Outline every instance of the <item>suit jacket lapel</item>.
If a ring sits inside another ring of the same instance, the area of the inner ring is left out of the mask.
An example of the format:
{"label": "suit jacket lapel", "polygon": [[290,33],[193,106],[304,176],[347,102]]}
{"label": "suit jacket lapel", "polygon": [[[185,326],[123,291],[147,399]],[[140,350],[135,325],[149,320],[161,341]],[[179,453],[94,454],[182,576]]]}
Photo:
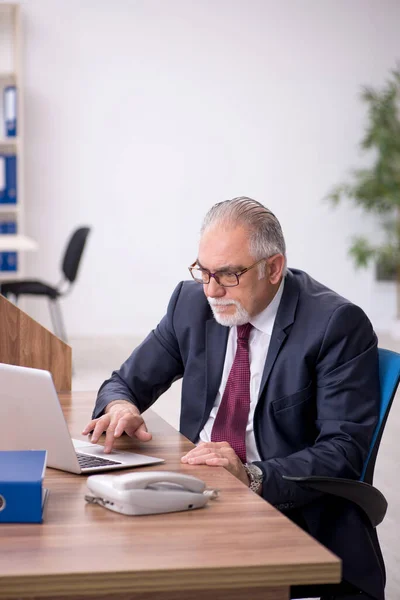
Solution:
{"label": "suit jacket lapel", "polygon": [[299,295],[299,290],[298,285],[292,273],[289,270],[285,279],[284,289],[273,328],[269,347],[260,387],[259,396],[260,397],[267,382],[276,359],[290,331],[290,327],[294,321]]}
{"label": "suit jacket lapel", "polygon": [[208,417],[214,403],[219,387],[222,375],[228,337],[230,328],[218,324],[213,317],[206,322],[206,403],[203,421]]}

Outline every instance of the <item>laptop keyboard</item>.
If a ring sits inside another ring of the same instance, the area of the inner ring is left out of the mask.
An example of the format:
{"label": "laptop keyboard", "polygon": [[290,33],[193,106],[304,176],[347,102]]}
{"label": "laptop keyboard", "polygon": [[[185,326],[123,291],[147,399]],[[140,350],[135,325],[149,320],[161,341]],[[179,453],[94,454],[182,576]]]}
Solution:
{"label": "laptop keyboard", "polygon": [[114,461],[110,459],[106,459],[101,457],[92,456],[76,452],[76,455],[78,459],[79,464],[81,468],[101,467],[103,466],[118,465],[123,464],[118,461]]}

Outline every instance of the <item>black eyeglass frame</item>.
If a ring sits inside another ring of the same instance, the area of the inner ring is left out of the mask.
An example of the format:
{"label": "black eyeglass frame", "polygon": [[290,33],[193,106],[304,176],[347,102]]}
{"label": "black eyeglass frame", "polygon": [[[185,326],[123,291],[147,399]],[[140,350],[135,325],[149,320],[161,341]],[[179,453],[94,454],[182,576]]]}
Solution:
{"label": "black eyeglass frame", "polygon": [[[227,285],[221,284],[219,280],[218,271],[213,273],[206,269],[204,269],[198,266],[196,261],[188,268],[194,281],[200,284],[207,285],[210,283],[212,276],[218,284],[223,287],[234,287],[238,286],[240,282],[238,278],[250,270],[263,261],[268,260],[268,258],[264,257],[248,267],[239,272],[235,273],[228,273],[231,275],[235,275],[237,282],[231,285]],[[204,273],[208,274],[208,281],[201,281],[195,278],[193,271],[196,267]]]}

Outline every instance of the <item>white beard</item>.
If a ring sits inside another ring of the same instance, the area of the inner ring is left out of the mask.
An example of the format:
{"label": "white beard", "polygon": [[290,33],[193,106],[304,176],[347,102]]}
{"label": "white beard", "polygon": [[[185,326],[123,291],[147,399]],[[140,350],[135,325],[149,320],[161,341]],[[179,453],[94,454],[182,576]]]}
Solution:
{"label": "white beard", "polygon": [[[234,300],[228,300],[212,298],[207,298],[215,319],[218,323],[224,326],[230,327],[234,326],[243,325],[250,321],[250,315],[238,301]],[[236,311],[232,315],[227,315],[215,309],[219,306],[226,306],[228,305],[233,305],[236,307]]]}

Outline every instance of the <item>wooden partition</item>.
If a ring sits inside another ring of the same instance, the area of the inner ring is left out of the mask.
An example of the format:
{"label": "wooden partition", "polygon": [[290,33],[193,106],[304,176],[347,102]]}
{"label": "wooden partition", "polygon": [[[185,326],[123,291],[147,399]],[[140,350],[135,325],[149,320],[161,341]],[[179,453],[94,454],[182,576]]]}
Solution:
{"label": "wooden partition", "polygon": [[72,356],[71,347],[65,343],[0,294],[0,362],[8,364],[44,369],[51,372],[57,392],[71,391],[72,365]]}

